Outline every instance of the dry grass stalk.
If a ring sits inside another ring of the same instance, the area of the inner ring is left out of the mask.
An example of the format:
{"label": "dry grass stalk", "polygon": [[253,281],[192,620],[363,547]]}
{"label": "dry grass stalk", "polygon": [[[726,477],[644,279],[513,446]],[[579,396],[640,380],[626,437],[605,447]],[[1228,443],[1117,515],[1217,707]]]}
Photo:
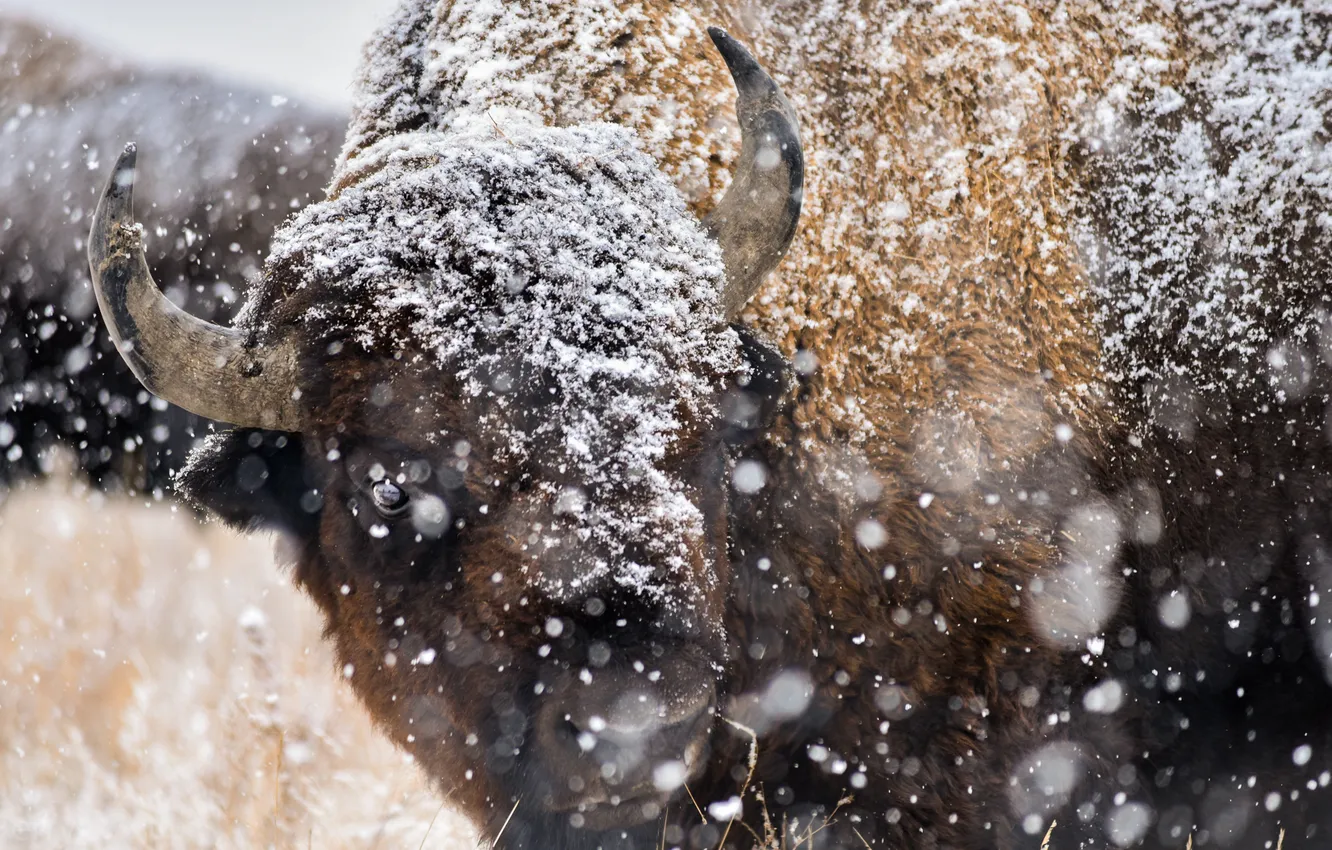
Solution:
{"label": "dry grass stalk", "polygon": [[[757,733],[751,728],[729,718],[722,718],[731,726],[749,737],[749,747],[747,763],[748,771],[746,778],[741,787],[740,798],[742,803],[745,795],[748,791],[757,767]],[[728,821],[718,845],[718,850],[722,850],[725,846],[726,840],[735,821],[735,817]]]}
{"label": "dry grass stalk", "polygon": [[[799,850],[805,844],[811,849],[814,845],[814,838],[833,823],[841,809],[850,804],[853,799],[849,794],[840,799],[833,810],[818,827],[814,827],[814,818],[807,824],[805,833],[796,837],[794,844],[790,844],[791,830],[784,815],[780,834],[774,826],[762,787],[753,790],[753,799],[762,808],[764,835],[760,836],[742,820],[741,825],[754,838],[756,850]],[[749,792],[757,769],[758,755],[758,735],[753,729],[729,718],[723,718],[730,726],[749,737],[749,747],[747,761],[748,772],[742,787],[740,796],[742,801]],[[731,826],[736,821],[729,821],[718,845],[718,850],[724,850]],[[868,846],[863,836],[853,828],[857,836]]]}

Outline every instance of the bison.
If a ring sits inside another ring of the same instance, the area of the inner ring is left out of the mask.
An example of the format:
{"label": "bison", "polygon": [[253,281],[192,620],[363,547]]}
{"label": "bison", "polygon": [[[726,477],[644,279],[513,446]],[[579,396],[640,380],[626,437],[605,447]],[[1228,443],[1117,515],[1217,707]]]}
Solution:
{"label": "bison", "polygon": [[101,486],[149,492],[169,489],[169,472],[180,466],[193,442],[204,435],[208,422],[149,397],[117,355],[98,317],[86,263],[86,227],[100,189],[100,172],[128,138],[139,138],[148,154],[172,169],[172,181],[157,185],[147,198],[159,226],[173,238],[157,243],[151,266],[173,300],[212,320],[226,320],[282,219],[317,195],[327,181],[346,117],[197,74],[139,69],[20,19],[0,16],[0,123],[0,224],[0,482],[38,473],[46,450],[58,442],[77,454],[79,467]]}
{"label": "bison", "polygon": [[[867,2],[509,4],[408,0],[369,44],[350,130],[326,198],[287,222],[235,327],[216,326],[176,308],[152,282],[131,208],[139,161],[130,147],[113,170],[88,242],[98,298],[121,352],[148,389],[189,411],[235,425],[196,451],[178,486],[230,524],[283,531],[297,580],[323,610],[346,677],[379,723],[498,846],[544,848],[884,847],[941,848],[1210,844],[1275,840],[1278,826],[1315,841],[1327,831],[1329,631],[1320,605],[1329,585],[1328,311],[1325,20],[1287,4],[924,4]],[[734,151],[727,104],[734,90],[740,142]]]}

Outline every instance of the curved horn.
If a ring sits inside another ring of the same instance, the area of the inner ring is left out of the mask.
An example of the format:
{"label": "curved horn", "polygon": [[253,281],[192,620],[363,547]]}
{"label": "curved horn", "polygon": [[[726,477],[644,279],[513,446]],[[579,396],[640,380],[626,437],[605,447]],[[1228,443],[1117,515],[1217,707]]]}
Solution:
{"label": "curved horn", "polygon": [[93,218],[88,250],[92,279],[102,316],[121,355],[144,386],[154,394],[193,413],[232,425],[291,431],[301,431],[302,419],[297,390],[297,350],[289,342],[262,348],[248,347],[241,331],[208,323],[178,308],[157,288],[144,255],[140,231],[131,216],[136,165],[136,147],[131,143],[120,156]]}
{"label": "curved horn", "polygon": [[758,64],[748,50],[719,28],[711,26],[707,32],[729,67],[738,92],[737,113],[742,133],[742,152],[733,180],[721,202],[703,222],[721,245],[727,280],[721,304],[728,322],[735,317],[781,259],[794,236],[802,205],[804,168],[798,123],[793,108],[772,79]]}

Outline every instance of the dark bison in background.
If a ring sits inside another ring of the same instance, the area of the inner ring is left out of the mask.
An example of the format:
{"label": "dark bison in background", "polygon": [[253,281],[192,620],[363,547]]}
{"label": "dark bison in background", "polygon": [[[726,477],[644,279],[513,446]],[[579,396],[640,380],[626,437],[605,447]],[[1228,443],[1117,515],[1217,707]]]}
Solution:
{"label": "dark bison in background", "polygon": [[[135,186],[163,182],[147,152],[127,151],[112,170],[88,243],[99,301],[122,353],[146,386],[181,407],[235,426],[195,451],[179,485],[231,524],[287,532],[298,579],[323,610],[345,674],[376,719],[498,846],[517,848],[785,847],[1034,848],[1056,819],[1050,846],[1264,846],[1279,833],[1317,845],[1331,826],[1327,599],[1332,591],[1328,314],[1327,20],[1289,3],[911,4],[868,2],[517,4],[409,0],[370,44],[349,134],[328,195],[283,226],[241,317],[229,327],[183,311],[160,292],[142,252],[145,240],[130,210]],[[743,34],[774,72],[770,78],[741,46],[709,23]],[[738,90],[739,146],[728,108]]]}
{"label": "dark bison in background", "polygon": [[294,211],[318,197],[328,180],[345,128],[345,117],[202,75],[136,68],[23,20],[0,16],[0,299],[0,484],[38,472],[44,451],[58,442],[77,453],[79,467],[104,486],[150,491],[164,488],[207,422],[146,394],[114,351],[98,314],[86,264],[86,234],[104,169],[132,138],[161,166],[160,178],[146,185],[141,200],[166,238],[154,239],[150,263],[170,298],[195,313],[223,321],[234,313],[237,298],[255,276],[277,226]]}

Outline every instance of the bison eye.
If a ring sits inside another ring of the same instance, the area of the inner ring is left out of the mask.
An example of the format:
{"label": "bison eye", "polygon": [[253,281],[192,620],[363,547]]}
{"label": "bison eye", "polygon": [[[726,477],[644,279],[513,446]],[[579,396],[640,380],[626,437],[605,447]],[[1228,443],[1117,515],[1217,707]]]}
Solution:
{"label": "bison eye", "polygon": [[380,514],[387,518],[391,518],[401,516],[407,511],[410,499],[406,491],[391,481],[386,479],[377,480],[372,486],[371,491],[372,498],[376,508]]}

